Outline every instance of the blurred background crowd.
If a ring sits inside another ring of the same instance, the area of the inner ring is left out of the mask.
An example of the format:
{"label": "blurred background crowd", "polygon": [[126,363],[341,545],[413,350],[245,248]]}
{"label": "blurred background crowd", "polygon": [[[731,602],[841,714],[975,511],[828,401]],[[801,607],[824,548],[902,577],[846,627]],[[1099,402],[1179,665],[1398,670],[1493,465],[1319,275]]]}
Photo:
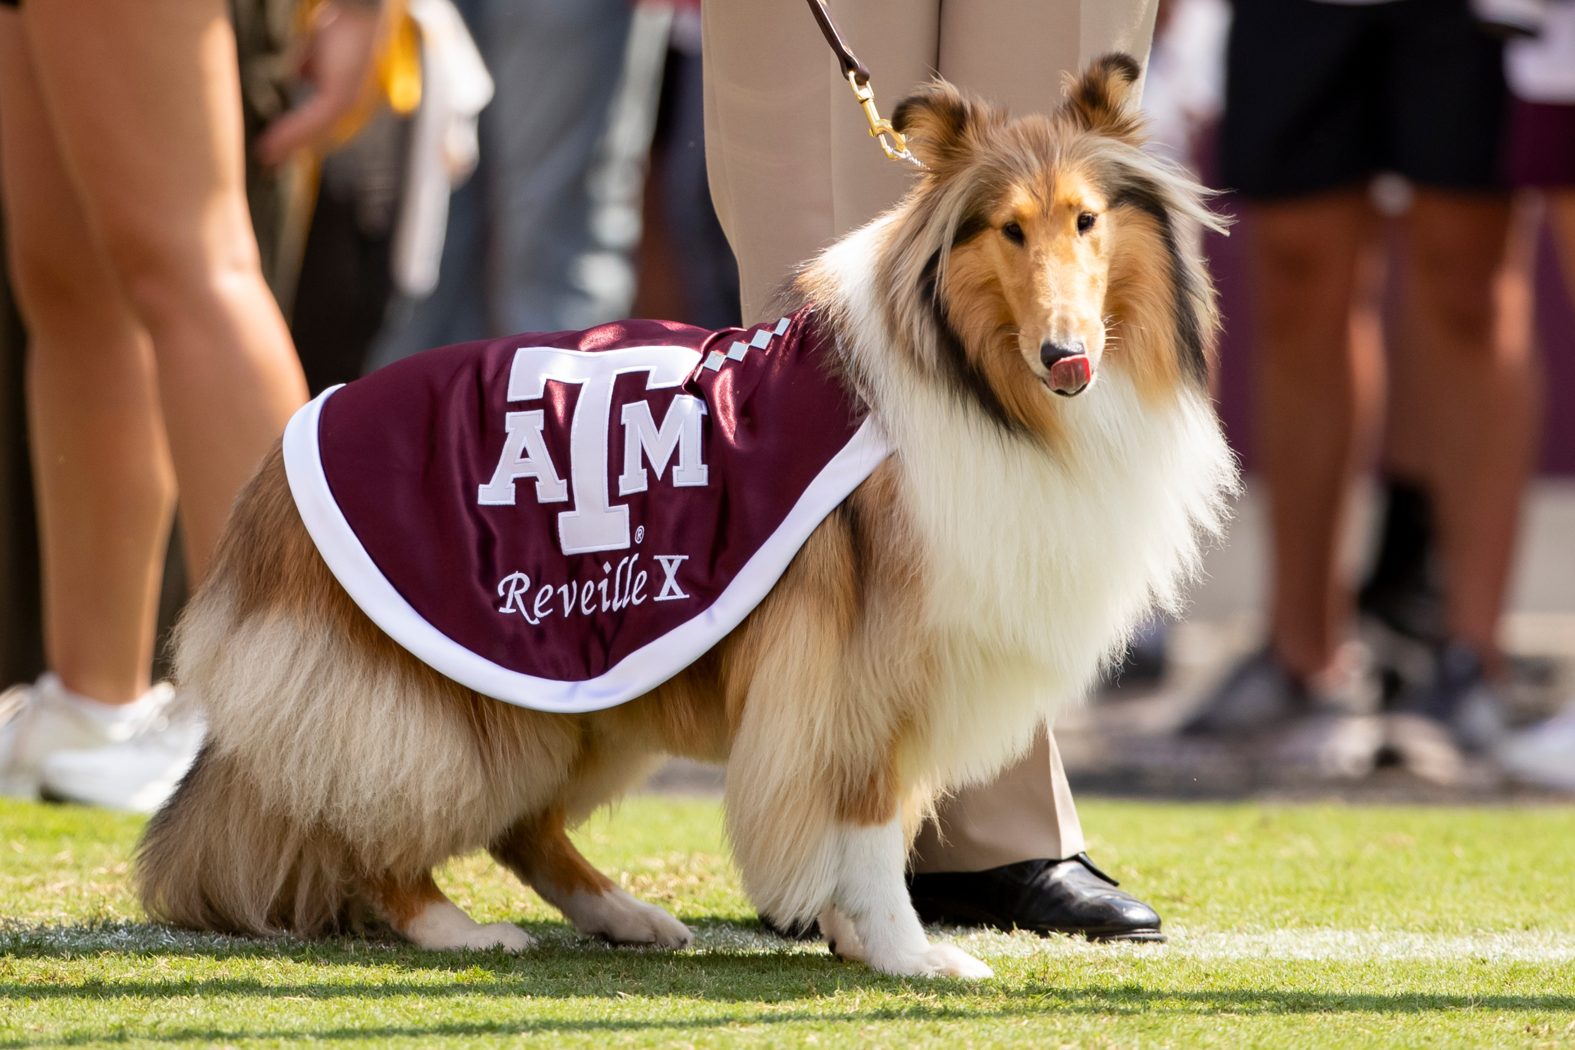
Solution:
{"label": "blurred background crowd", "polygon": [[[1217,397],[1251,478],[1229,546],[1214,553],[1192,617],[1145,627],[1096,704],[1066,720],[1061,747],[1075,782],[1186,792],[1404,784],[1490,795],[1575,788],[1575,717],[1564,713],[1575,652],[1575,393],[1575,3],[1537,0],[1174,0],[1161,5],[1144,96],[1158,148],[1199,169],[1236,226],[1207,244],[1227,315]],[[626,316],[658,316],[714,328],[739,323],[739,275],[706,186],[700,0],[232,0],[235,40],[204,60],[238,63],[249,211],[274,308],[254,308],[246,339],[287,322],[252,374],[212,372],[147,394],[170,418],[174,477],[202,476],[204,426],[282,426],[282,416],[244,420],[245,390],[290,402],[300,378],[267,357],[291,343],[311,393],[428,347],[516,332],[580,328]],[[202,559],[173,553],[135,594],[105,594],[96,553],[111,550],[125,522],[71,526],[98,513],[56,459],[122,455],[116,373],[51,376],[37,347],[54,343],[102,347],[99,331],[183,332],[191,318],[168,319],[144,257],[105,238],[111,275],[88,275],[70,226],[38,218],[70,180],[99,227],[120,208],[161,207],[93,187],[135,185],[136,171],[112,165],[88,177],[39,151],[37,120],[53,120],[60,140],[116,132],[71,116],[71,97],[115,85],[72,85],[46,68],[52,32],[69,45],[71,28],[39,15],[26,49],[8,36],[0,68],[9,281],[0,297],[0,682],[114,702],[154,700],[161,642]],[[50,761],[9,740],[10,788],[143,809],[151,798],[105,776],[102,758]],[[148,672],[129,682],[94,679],[94,668],[125,610],[147,626],[131,640]],[[171,529],[175,486],[167,467],[153,480],[126,478],[150,503],[135,527],[162,540]],[[80,747],[148,738],[149,707],[118,725],[66,733]],[[217,527],[182,487],[177,531],[208,551]],[[194,747],[192,729],[164,719],[163,760]],[[110,314],[95,280],[132,289],[125,319]],[[141,82],[120,85],[133,105],[158,106],[157,91]],[[66,434],[63,403],[91,417]],[[29,60],[46,97],[26,100]],[[187,289],[172,309],[198,311]],[[892,104],[906,85],[882,84]]]}

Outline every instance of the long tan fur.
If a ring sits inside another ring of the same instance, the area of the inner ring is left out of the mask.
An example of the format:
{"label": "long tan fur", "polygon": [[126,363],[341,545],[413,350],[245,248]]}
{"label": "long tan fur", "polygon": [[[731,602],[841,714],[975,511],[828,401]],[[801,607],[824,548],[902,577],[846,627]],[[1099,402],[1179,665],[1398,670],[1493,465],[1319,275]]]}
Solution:
{"label": "long tan fur", "polygon": [[[816,530],[769,597],[716,649],[647,697],[596,714],[548,715],[489,700],[440,677],[385,637],[338,588],[297,517],[277,451],[242,497],[210,578],[186,614],[177,643],[177,679],[208,713],[209,741],[187,779],[149,827],[137,862],[141,896],[152,917],[196,928],[316,936],[372,914],[428,947],[529,943],[515,926],[478,927],[442,896],[429,872],[453,855],[485,847],[586,931],[621,941],[684,944],[688,932],[668,915],[627,897],[578,855],[562,829],[628,788],[663,754],[727,761],[728,830],[747,889],[762,911],[782,921],[819,917],[840,952],[890,972],[980,975],[988,970],[962,952],[925,941],[901,888],[902,851],[938,791],[991,774],[1028,742],[1040,720],[1079,694],[1145,608],[1176,602],[1203,534],[1218,530],[1235,471],[1202,387],[1216,324],[1211,289],[1195,250],[1197,225],[1211,221],[1195,183],[1142,153],[1129,98],[1137,67],[1115,55],[1094,65],[1053,115],[1012,120],[938,82],[902,103],[896,117],[930,168],[903,203],[808,265],[795,287],[836,328],[842,377],[871,405],[898,451]],[[1100,375],[1088,393],[1064,400],[1045,388],[1042,342],[1081,340]]]}

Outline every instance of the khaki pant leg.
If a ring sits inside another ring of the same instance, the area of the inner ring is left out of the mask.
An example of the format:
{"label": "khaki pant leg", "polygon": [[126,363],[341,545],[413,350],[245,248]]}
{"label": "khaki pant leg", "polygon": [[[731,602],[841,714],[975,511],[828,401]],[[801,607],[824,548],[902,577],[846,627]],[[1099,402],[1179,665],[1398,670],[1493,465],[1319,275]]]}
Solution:
{"label": "khaki pant leg", "polygon": [[[796,266],[839,235],[862,223],[896,200],[914,175],[881,155],[807,8],[793,0],[712,0],[702,6],[708,179],[718,215],[739,260],[744,322],[765,319],[774,296]],[[1060,97],[1062,76],[1109,50],[1125,50],[1146,62],[1157,0],[848,0],[830,5],[843,36],[871,71],[882,114],[888,115],[906,90],[937,72],[1020,113],[1051,108]],[[1045,733],[1030,754],[991,784],[962,791],[943,805],[938,824],[920,834],[917,870],[977,870],[1025,859],[1069,856],[1083,849],[1081,829],[1054,741]]]}
{"label": "khaki pant leg", "polygon": [[940,74],[965,90],[975,91],[1017,114],[1052,110],[1062,98],[1064,76],[1078,73],[1092,60],[1111,51],[1124,51],[1146,66],[1158,0],[947,0],[942,5],[939,64]]}
{"label": "khaki pant leg", "polygon": [[[913,170],[886,160],[867,133],[867,126],[836,61],[802,0],[712,0],[702,5],[706,152],[709,184],[717,214],[738,259],[744,323],[765,319],[773,298],[798,266],[836,238],[895,202],[913,178]],[[939,0],[836,0],[830,5],[844,37],[875,74],[876,97],[887,113],[910,85],[927,79],[935,71]]]}
{"label": "khaki pant leg", "polygon": [[[712,0],[702,6],[707,169],[713,202],[739,262],[745,323],[766,318],[772,299],[797,266],[835,238],[866,221],[897,199],[915,175],[910,167],[887,160],[867,133],[867,127],[836,62],[804,4],[791,0]],[[886,116],[910,88],[938,73],[1019,113],[1052,108],[1060,98],[1062,77],[1109,50],[1124,50],[1146,61],[1157,0],[835,0],[829,5],[844,37],[871,71],[879,105]]]}
{"label": "khaki pant leg", "polygon": [[[940,73],[960,86],[980,92],[1017,113],[1053,108],[1061,96],[1063,74],[1080,70],[1094,58],[1111,51],[1125,51],[1146,65],[1158,0],[950,0],[942,6]],[[1069,857],[1085,849],[1081,827],[1053,736],[1045,732],[1029,755],[988,784],[964,789],[940,805],[936,820],[925,827],[915,845],[915,871],[976,871],[1028,859]],[[1028,51],[1036,51],[1040,61],[1027,61]]]}
{"label": "khaki pant leg", "polygon": [[1063,859],[1085,850],[1081,825],[1053,735],[1042,730],[1029,754],[987,784],[966,788],[940,803],[935,820],[925,823],[915,843],[912,867],[916,872],[977,871],[1030,859]]}

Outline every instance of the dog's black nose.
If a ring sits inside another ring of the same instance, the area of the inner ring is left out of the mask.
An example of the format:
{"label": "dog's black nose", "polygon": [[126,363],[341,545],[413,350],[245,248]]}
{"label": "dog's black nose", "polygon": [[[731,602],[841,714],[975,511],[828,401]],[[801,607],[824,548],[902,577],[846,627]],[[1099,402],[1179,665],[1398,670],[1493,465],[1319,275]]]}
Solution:
{"label": "dog's black nose", "polygon": [[1068,357],[1083,355],[1085,351],[1084,344],[1080,341],[1074,341],[1063,344],[1057,344],[1047,340],[1041,344],[1040,350],[1041,360],[1045,368],[1049,369],[1058,361]]}

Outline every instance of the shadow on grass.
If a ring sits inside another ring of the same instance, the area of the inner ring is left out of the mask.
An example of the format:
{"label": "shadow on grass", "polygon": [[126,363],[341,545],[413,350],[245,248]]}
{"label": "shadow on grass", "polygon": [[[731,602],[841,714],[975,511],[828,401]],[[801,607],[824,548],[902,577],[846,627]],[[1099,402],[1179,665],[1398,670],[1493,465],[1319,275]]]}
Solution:
{"label": "shadow on grass", "polygon": [[[707,918],[691,924],[708,944],[696,955],[614,948],[575,938],[561,923],[521,924],[547,943],[518,957],[498,951],[429,952],[391,941],[344,937],[317,942],[233,938],[130,923],[0,928],[0,956],[91,963],[94,958],[290,961],[314,966],[363,968],[338,979],[279,981],[243,976],[177,976],[167,979],[125,980],[87,975],[78,984],[0,982],[0,1015],[8,1003],[81,1000],[85,1012],[104,999],[306,1001],[325,1003],[412,998],[440,1004],[467,999],[493,1001],[498,1012],[547,1000],[629,1000],[629,1017],[502,1017],[496,1020],[299,1028],[195,1025],[158,1031],[141,1024],[123,1032],[97,1031],[0,1041],[0,1048],[129,1042],[222,1043],[303,1038],[380,1041],[401,1038],[419,1041],[489,1035],[660,1033],[796,1024],[977,1021],[1068,1015],[1419,1015],[1452,1011],[1575,1012],[1575,994],[1377,993],[1254,988],[1189,990],[1133,984],[1014,987],[1010,1006],[998,1004],[1003,989],[982,985],[890,978],[840,961],[819,949],[793,951],[788,943],[757,939],[758,928],[748,923]],[[901,992],[910,988],[924,993],[887,1006],[821,1010],[807,1004],[839,1005],[829,997],[846,992]],[[653,998],[725,1005],[720,1016],[649,1018]]]}
{"label": "shadow on grass", "polygon": [[[1575,1008],[1575,996],[1386,995],[1291,992],[1256,990],[1180,992],[1128,986],[1068,988],[1014,1003],[1011,1007],[971,1005],[966,990],[897,1005],[835,1010],[731,1011],[718,1016],[657,1019],[639,1016],[585,1019],[532,1017],[416,1024],[322,1027],[308,1024],[293,1028],[194,1026],[164,1030],[96,1031],[21,1040],[0,1040],[0,1050],[28,1047],[155,1042],[234,1045],[254,1040],[413,1040],[422,1043],[448,1038],[590,1034],[687,1034],[745,1026],[756,1030],[802,1023],[820,1025],[855,1023],[862,1027],[885,1021],[912,1023],[978,1023],[997,1019],[1020,1020],[1033,1017],[1134,1015],[1207,1017],[1314,1014],[1329,1020],[1352,1015],[1395,1015],[1420,1020],[1430,1013],[1456,1011],[1560,1012]],[[170,982],[170,994],[200,995],[251,982]],[[319,986],[256,986],[258,994],[300,997]],[[380,994],[433,994],[438,988],[393,985]],[[113,985],[115,994],[144,994],[167,986],[153,982],[138,992],[136,986]],[[365,989],[335,989],[332,994],[363,996]],[[521,995],[525,989],[501,990],[484,994]],[[637,1000],[629,1005],[634,1012],[647,1011]],[[13,990],[0,984],[0,996]]]}

